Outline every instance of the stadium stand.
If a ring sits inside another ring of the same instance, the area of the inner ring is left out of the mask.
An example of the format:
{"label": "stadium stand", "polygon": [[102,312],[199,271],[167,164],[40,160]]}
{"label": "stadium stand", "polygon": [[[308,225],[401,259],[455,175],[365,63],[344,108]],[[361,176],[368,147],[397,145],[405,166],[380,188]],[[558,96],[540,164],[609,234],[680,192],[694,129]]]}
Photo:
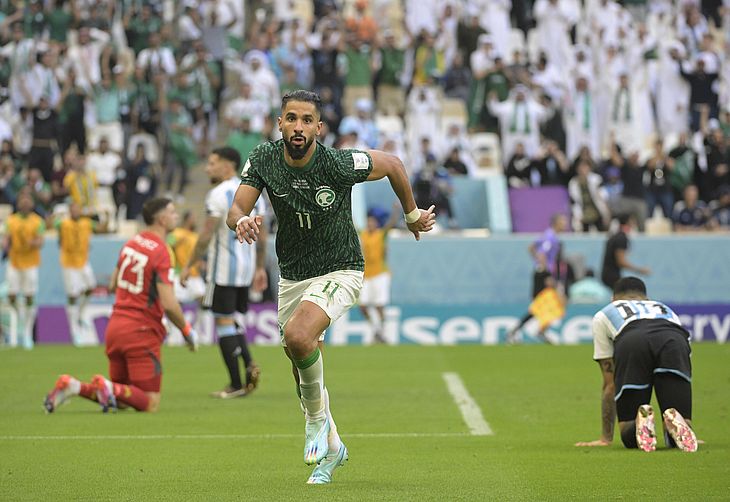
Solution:
{"label": "stadium stand", "polygon": [[[592,197],[599,197],[615,213],[625,208],[624,199],[681,203],[685,186],[695,184],[706,216],[697,231],[727,228],[713,212],[722,209],[717,197],[730,186],[730,123],[727,48],[730,14],[704,3],[653,1],[624,5],[611,1],[552,0],[497,2],[487,0],[409,1],[381,0],[249,1],[218,0],[46,1],[4,1],[0,6],[0,198],[3,221],[21,190],[31,182],[37,212],[50,222],[67,211],[75,162],[86,162],[92,202],[85,211],[104,220],[110,214],[112,229],[131,232],[145,197],[168,193],[185,209],[197,210],[208,185],[201,167],[209,146],[228,140],[240,146],[277,138],[276,115],[281,94],[296,87],[314,89],[323,95],[325,130],[321,140],[328,145],[374,147],[393,152],[402,159],[416,183],[423,169],[436,170],[455,214],[454,227],[512,231],[509,188],[567,187],[581,159],[603,180]],[[664,234],[673,230],[672,214],[648,215],[647,232]],[[352,115],[343,129],[347,97],[373,120],[365,127]],[[108,138],[112,154],[121,156],[121,166],[98,161],[100,139]],[[653,143],[663,141],[661,162],[652,161]],[[461,181],[461,177],[485,179],[487,189]],[[638,164],[640,184],[632,183],[630,165]],[[381,106],[381,99],[403,99],[400,106]],[[596,230],[574,218],[574,231]],[[235,101],[233,120],[222,120],[227,107]],[[588,187],[579,184],[572,196],[587,197]],[[520,143],[525,151],[524,159],[511,154]],[[250,96],[242,97],[242,84],[248,84]],[[570,205],[586,209],[587,199]]]}

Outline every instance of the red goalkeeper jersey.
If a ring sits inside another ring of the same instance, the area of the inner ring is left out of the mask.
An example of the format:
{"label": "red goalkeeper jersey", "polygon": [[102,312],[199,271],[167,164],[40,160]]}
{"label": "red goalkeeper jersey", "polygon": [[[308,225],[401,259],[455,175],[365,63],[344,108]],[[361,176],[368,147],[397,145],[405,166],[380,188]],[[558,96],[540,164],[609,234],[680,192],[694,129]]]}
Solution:
{"label": "red goalkeeper jersey", "polygon": [[135,322],[138,328],[147,328],[152,329],[160,336],[164,336],[165,331],[162,324],[163,310],[158,296],[157,283],[172,284],[172,272],[170,251],[163,239],[151,232],[141,232],[128,241],[122,248],[117,264],[116,297],[112,317],[121,316]]}

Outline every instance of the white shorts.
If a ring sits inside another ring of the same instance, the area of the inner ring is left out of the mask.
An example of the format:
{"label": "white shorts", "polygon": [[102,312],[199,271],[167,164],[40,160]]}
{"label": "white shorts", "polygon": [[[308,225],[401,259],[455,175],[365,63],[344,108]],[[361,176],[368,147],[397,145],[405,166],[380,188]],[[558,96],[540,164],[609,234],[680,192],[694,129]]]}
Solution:
{"label": "white shorts", "polygon": [[69,298],[77,298],[87,291],[96,287],[97,283],[94,273],[89,263],[87,263],[81,268],[62,268],[62,272],[66,294]]}
{"label": "white shorts", "polygon": [[360,305],[365,306],[371,306],[382,307],[390,304],[390,292],[391,276],[389,272],[384,272],[371,278],[365,279],[360,297]]}
{"label": "white shorts", "polygon": [[201,276],[195,276],[189,277],[186,286],[183,287],[180,283],[179,277],[176,276],[174,280],[174,290],[177,300],[181,303],[188,303],[193,302],[205,296],[206,292],[206,285]]}
{"label": "white shorts", "polygon": [[[279,282],[278,305],[278,321],[282,345],[285,346],[282,330],[298,306],[303,301],[309,301],[321,307],[330,319],[330,324],[335,321],[354,305],[357,303],[363,284],[363,271],[343,270],[329,273],[324,275],[301,281],[294,281],[281,278]],[[324,332],[319,337],[320,342],[324,340]]]}
{"label": "white shorts", "polygon": [[19,294],[28,297],[34,296],[38,290],[38,267],[34,267],[25,269],[17,269],[8,263],[7,267],[6,278],[8,285],[8,295],[15,296]]}

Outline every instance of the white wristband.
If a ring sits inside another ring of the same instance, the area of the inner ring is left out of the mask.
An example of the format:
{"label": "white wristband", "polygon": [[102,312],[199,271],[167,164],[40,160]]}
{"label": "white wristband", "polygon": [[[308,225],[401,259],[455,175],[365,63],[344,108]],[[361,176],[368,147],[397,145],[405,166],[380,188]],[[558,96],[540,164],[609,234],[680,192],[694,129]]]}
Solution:
{"label": "white wristband", "polygon": [[251,218],[249,217],[251,216],[245,215],[238,219],[236,223],[235,228],[237,228],[239,224],[247,218]]}
{"label": "white wristband", "polygon": [[414,210],[408,213],[404,213],[405,221],[409,224],[414,223],[419,220],[419,219],[421,215],[420,210],[417,206]]}

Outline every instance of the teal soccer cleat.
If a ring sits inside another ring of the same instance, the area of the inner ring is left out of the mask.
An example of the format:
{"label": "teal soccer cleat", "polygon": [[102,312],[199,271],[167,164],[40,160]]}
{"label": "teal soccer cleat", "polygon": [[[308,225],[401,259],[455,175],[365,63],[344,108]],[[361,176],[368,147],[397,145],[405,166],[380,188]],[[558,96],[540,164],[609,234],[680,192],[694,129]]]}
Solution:
{"label": "teal soccer cleat", "polygon": [[344,443],[341,443],[339,450],[335,453],[328,454],[320,464],[315,468],[307,482],[307,484],[327,484],[331,482],[333,473],[336,468],[344,465],[348,458],[348,451]]}
{"label": "teal soccer cleat", "polygon": [[307,421],[305,427],[305,435],[304,462],[308,465],[316,464],[322,461],[328,453],[328,435],[330,431],[330,427],[328,419],[324,418],[320,420]]}

